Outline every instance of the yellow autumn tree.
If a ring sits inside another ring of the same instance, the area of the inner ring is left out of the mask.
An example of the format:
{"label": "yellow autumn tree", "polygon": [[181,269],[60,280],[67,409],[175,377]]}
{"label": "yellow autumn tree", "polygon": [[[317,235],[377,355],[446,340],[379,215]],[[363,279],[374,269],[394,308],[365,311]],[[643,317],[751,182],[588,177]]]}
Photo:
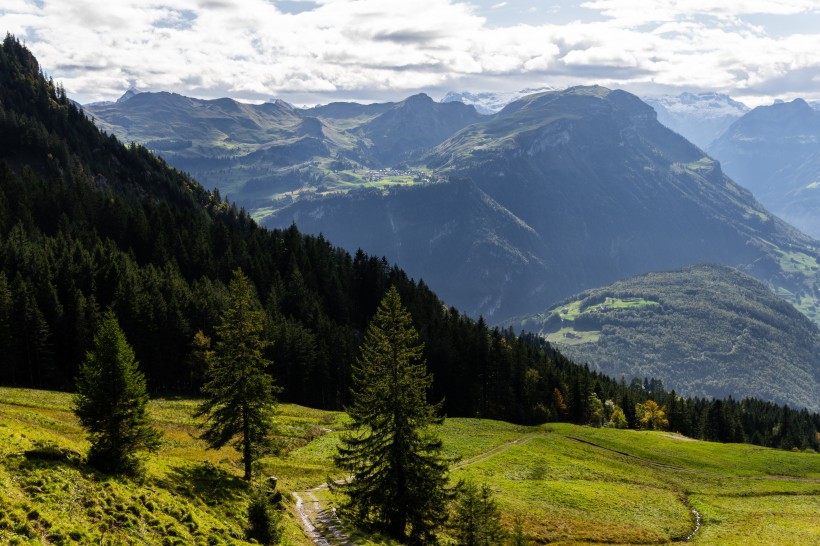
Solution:
{"label": "yellow autumn tree", "polygon": [[665,413],[665,406],[660,406],[653,400],[648,400],[644,403],[640,403],[636,404],[636,417],[641,427],[650,430],[667,430],[669,423]]}

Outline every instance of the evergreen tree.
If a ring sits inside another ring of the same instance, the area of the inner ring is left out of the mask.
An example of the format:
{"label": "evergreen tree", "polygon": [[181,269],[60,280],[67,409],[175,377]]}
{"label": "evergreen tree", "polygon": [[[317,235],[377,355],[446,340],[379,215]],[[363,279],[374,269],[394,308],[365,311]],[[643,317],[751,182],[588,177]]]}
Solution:
{"label": "evergreen tree", "polygon": [[135,455],[138,450],[154,451],[159,447],[161,434],[149,424],[146,409],[148,399],[145,377],[138,369],[138,364],[132,349],[128,344],[114,313],[110,309],[105,313],[93,342],[93,348],[87,353],[76,382],[77,392],[74,398],[73,409],[83,427],[89,434],[91,445],[88,459],[90,464],[103,471],[119,473],[135,473],[140,467]]}
{"label": "evergreen tree", "polygon": [[451,493],[446,488],[449,461],[441,455],[442,442],[428,427],[444,422],[438,415],[441,404],[427,403],[426,394],[432,383],[432,376],[428,374],[417,332],[412,326],[410,314],[403,308],[397,289],[393,286],[387,292],[369,326],[353,372],[352,406],[348,410],[355,429],[342,438],[335,460],[337,467],[352,473],[351,480],[342,484],[330,484],[334,490],[340,490],[347,496],[341,508],[356,525],[385,534],[393,539],[414,544],[429,544],[434,538],[434,530],[446,520],[446,502]]}
{"label": "evergreen tree", "polygon": [[467,481],[462,487],[457,496],[453,525],[458,546],[493,546],[502,543],[504,532],[500,522],[500,513],[493,497],[491,489],[485,484],[479,487]]}
{"label": "evergreen tree", "polygon": [[250,481],[252,474],[252,463],[269,443],[269,437],[278,389],[274,385],[272,377],[264,371],[272,362],[264,358],[263,353],[266,344],[262,336],[264,325],[264,316],[250,281],[241,270],[236,269],[229,286],[229,302],[221,317],[221,324],[217,328],[217,339],[207,382],[202,389],[207,398],[199,407],[196,413],[197,417],[206,416],[202,437],[212,448],[217,449],[232,441],[235,448],[241,452],[244,466],[244,480]]}

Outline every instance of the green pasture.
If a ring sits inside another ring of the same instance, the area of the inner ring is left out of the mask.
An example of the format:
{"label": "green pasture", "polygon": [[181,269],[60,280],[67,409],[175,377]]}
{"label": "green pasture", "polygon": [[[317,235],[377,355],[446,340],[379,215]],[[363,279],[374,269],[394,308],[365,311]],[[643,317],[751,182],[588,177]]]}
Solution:
{"label": "green pasture", "polygon": [[[451,418],[440,427],[445,453],[453,459],[452,484],[465,480],[488,484],[493,490],[507,529],[519,520],[534,543],[569,544],[663,544],[682,540],[694,530],[694,507],[702,516],[703,525],[690,542],[697,544],[805,544],[820,543],[820,455],[772,450],[755,446],[695,441],[672,433],[603,429],[560,424],[525,427],[491,420]],[[191,416],[197,401],[186,399],[160,399],[151,401],[149,413],[166,438],[161,451],[146,457],[146,476],[140,481],[107,477],[87,468],[83,462],[87,444],[70,409],[70,394],[0,387],[0,544],[242,544],[247,492],[242,482],[238,454],[232,449],[208,450],[197,437],[197,421]],[[260,480],[275,475],[286,502],[286,544],[310,545],[299,524],[291,491],[304,495],[330,478],[345,478],[333,468],[332,459],[338,439],[350,422],[345,414],[282,404],[277,419],[277,451],[263,458],[257,468]],[[347,530],[354,544],[386,544],[383,539]],[[320,507],[339,503],[326,489],[314,493]],[[444,529],[441,543],[452,543]]]}

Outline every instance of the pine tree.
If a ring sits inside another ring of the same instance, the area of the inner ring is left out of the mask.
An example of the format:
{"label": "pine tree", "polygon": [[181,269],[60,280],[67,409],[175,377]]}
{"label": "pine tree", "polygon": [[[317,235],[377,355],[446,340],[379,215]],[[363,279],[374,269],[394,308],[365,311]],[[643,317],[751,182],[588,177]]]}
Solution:
{"label": "pine tree", "polygon": [[212,448],[217,449],[232,441],[235,448],[241,452],[244,466],[244,480],[250,481],[252,474],[252,463],[268,445],[278,389],[274,386],[273,379],[265,370],[272,362],[264,358],[263,353],[266,343],[263,338],[264,316],[249,279],[237,268],[229,285],[229,302],[221,318],[221,324],[217,328],[217,338],[208,380],[201,391],[208,397],[199,407],[196,413],[197,417],[207,417],[202,437]]}
{"label": "pine tree", "polygon": [[77,390],[73,403],[73,410],[79,419],[82,427],[89,433],[91,445],[88,459],[90,464],[103,471],[118,473],[136,473],[140,467],[135,453],[140,450],[154,451],[159,448],[161,433],[150,425],[146,413],[148,398],[145,378],[138,368],[138,362],[121,329],[113,311],[109,309],[105,314],[94,338],[92,350],[87,353],[76,382]]}
{"label": "pine tree", "polygon": [[428,427],[444,422],[438,415],[441,405],[427,403],[426,394],[432,383],[432,376],[428,374],[417,332],[412,326],[410,314],[403,308],[397,289],[393,285],[386,294],[369,326],[353,372],[352,406],[347,410],[353,421],[354,430],[343,437],[334,461],[338,467],[352,473],[351,479],[342,484],[331,483],[331,488],[346,494],[341,509],[357,526],[380,532],[399,541],[414,544],[429,544],[434,539],[434,530],[446,520],[446,503],[452,492],[446,489],[449,460],[441,456],[442,442]]}
{"label": "pine tree", "polygon": [[467,481],[462,487],[457,496],[453,525],[458,546],[490,546],[501,544],[505,533],[500,521],[500,513],[489,486],[485,484],[479,487]]}

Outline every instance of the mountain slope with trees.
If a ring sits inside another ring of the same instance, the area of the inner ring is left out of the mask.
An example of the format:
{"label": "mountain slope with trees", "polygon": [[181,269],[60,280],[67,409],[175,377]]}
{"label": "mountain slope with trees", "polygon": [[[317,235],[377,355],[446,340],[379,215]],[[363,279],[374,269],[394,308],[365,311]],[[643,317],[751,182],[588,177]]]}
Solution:
{"label": "mountain slope with trees", "polygon": [[544,313],[515,321],[515,327],[539,333],[571,357],[611,376],[663,377],[666,386],[682,395],[717,398],[754,396],[817,411],[820,406],[820,332],[816,325],[753,278],[725,266],[699,265],[676,271],[651,273],[620,281],[606,287],[589,290],[565,300]]}

